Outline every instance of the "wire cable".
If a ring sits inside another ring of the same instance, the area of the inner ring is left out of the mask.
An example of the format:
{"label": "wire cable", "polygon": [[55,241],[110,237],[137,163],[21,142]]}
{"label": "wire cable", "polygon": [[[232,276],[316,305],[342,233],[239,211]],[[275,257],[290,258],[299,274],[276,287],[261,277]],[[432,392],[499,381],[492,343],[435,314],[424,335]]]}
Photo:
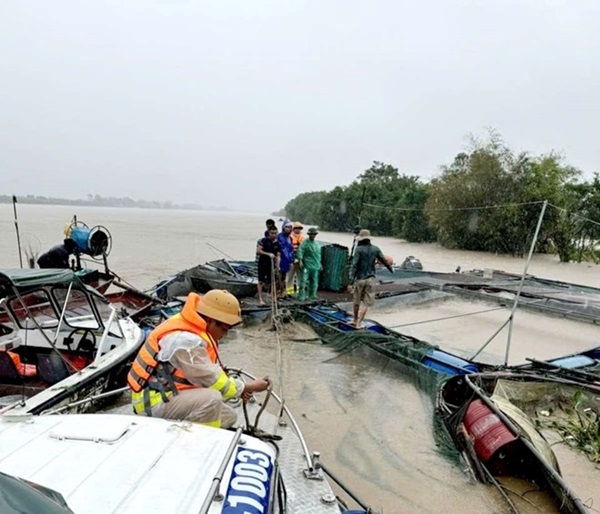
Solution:
{"label": "wire cable", "polygon": [[600,226],[600,222],[591,219],[584,216],[578,214],[572,211],[568,211],[567,209],[549,203],[548,205],[556,209],[572,215],[585,221],[596,225]]}
{"label": "wire cable", "polygon": [[415,208],[393,207],[364,203],[365,206],[384,209],[409,212],[422,211],[460,211],[481,210],[501,208],[543,204],[544,200],[539,201],[503,204],[498,204],[486,206],[462,207],[436,208]]}
{"label": "wire cable", "polygon": [[388,328],[398,328],[428,323],[469,316],[490,312],[501,310],[505,310],[505,307],[495,307],[497,308],[492,308],[473,312],[455,315],[437,318],[402,324],[389,326]]}

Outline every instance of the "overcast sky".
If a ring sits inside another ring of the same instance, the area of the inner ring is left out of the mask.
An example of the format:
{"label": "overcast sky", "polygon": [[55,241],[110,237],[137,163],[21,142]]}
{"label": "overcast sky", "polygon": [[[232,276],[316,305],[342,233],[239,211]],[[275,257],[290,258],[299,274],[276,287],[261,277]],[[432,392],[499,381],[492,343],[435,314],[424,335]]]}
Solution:
{"label": "overcast sky", "polygon": [[0,0],[0,192],[83,198],[89,193],[145,199],[203,203],[259,212],[275,210],[299,193],[349,183],[375,160],[393,164],[405,173],[430,179],[465,146],[467,133],[483,134],[486,127],[495,127],[515,150],[560,151],[588,177],[600,168],[600,0],[361,0],[250,0],[209,2],[200,0]]}

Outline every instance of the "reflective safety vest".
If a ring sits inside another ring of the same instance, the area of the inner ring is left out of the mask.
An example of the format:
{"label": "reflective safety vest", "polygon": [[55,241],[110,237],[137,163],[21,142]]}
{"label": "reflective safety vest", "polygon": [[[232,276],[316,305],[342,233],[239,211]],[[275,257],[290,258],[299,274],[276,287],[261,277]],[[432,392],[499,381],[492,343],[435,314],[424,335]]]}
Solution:
{"label": "reflective safety vest", "polygon": [[[175,368],[167,362],[161,362],[156,359],[160,349],[160,340],[168,334],[179,331],[191,332],[202,338],[206,343],[206,350],[212,363],[218,363],[218,345],[206,330],[206,322],[196,313],[196,303],[202,299],[196,294],[191,292],[181,312],[162,323],[151,332],[139,351],[127,376],[127,382],[132,391],[132,399],[134,410],[137,414],[153,415],[150,409],[162,401],[167,403],[170,396],[183,390],[200,387],[189,382],[180,370]],[[228,378],[222,370],[216,386],[219,390],[222,381],[228,382]]]}
{"label": "reflective safety vest", "polygon": [[304,239],[302,234],[297,235],[297,237],[293,231],[290,235],[291,240],[294,251],[295,254],[303,240]]}

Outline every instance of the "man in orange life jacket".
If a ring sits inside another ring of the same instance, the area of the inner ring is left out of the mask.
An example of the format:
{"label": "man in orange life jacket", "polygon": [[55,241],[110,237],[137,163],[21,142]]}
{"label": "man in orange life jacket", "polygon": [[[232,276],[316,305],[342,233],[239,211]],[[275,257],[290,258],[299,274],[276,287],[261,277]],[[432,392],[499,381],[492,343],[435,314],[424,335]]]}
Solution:
{"label": "man in orange life jacket", "polygon": [[153,330],[140,350],[128,375],[128,383],[132,391],[134,413],[170,419],[187,420],[217,427],[230,428],[237,420],[236,412],[223,401],[240,397],[247,401],[253,393],[266,390],[269,385],[268,377],[245,383],[238,379],[228,377],[221,365],[218,353],[218,341],[226,335],[229,329],[242,321],[239,301],[227,291],[211,290],[202,298],[195,293],[190,293],[181,312],[165,321]]}
{"label": "man in orange life jacket", "polygon": [[290,295],[295,293],[296,289],[294,285],[294,279],[297,283],[297,289],[299,289],[299,283],[301,278],[301,274],[299,264],[296,260],[296,256],[298,249],[304,238],[302,233],[303,225],[299,222],[294,222],[292,232],[290,235],[294,252],[294,262],[286,278],[286,294]]}

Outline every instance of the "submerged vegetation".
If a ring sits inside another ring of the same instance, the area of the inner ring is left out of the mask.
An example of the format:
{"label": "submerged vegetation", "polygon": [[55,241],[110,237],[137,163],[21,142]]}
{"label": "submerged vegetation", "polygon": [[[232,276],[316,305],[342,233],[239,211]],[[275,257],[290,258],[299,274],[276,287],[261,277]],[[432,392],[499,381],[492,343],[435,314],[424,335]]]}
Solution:
{"label": "submerged vegetation", "polygon": [[554,429],[561,437],[566,444],[585,453],[588,457],[596,466],[600,467],[600,416],[594,409],[585,405],[588,403],[586,395],[580,391],[575,395],[574,400],[573,414],[569,417],[565,419],[556,420],[551,423],[550,428]]}
{"label": "submerged vegetation", "polygon": [[537,244],[536,252],[557,253],[562,262],[587,260],[600,263],[600,255],[596,248],[600,235],[600,177],[597,173],[590,182],[581,181],[581,172],[563,161],[562,157],[554,153],[536,156],[525,153],[516,154],[493,132],[485,139],[472,139],[467,151],[459,153],[450,164],[442,166],[439,175],[426,184],[419,177],[402,174],[393,165],[375,162],[349,185],[336,187],[330,191],[302,193],[287,203],[285,210],[288,217],[319,226],[322,230],[349,231],[357,224],[368,228],[376,235],[397,237],[412,242],[437,242],[449,248],[494,252],[521,256],[527,252],[541,212],[543,201],[548,202]]}

